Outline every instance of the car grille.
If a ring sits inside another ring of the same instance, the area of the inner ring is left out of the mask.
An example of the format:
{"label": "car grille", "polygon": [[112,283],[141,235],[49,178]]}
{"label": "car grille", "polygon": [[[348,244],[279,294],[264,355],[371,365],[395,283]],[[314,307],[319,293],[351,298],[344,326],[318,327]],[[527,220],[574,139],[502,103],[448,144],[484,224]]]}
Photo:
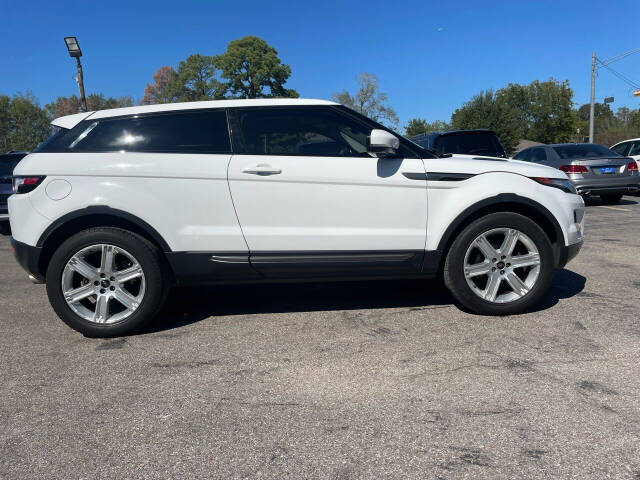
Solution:
{"label": "car grille", "polygon": [[0,194],[0,204],[7,204],[8,197],[11,195],[7,194]]}

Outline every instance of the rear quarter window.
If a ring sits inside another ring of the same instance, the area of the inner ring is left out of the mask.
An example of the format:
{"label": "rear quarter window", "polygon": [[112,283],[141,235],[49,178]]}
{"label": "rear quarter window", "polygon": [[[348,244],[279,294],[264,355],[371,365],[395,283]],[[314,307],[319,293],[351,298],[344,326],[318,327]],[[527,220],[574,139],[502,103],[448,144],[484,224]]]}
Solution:
{"label": "rear quarter window", "polygon": [[67,133],[57,138],[40,151],[46,152],[108,152],[112,151],[174,153],[231,153],[231,147],[225,110],[215,111],[202,111],[136,116],[120,118],[88,119],[82,122]]}

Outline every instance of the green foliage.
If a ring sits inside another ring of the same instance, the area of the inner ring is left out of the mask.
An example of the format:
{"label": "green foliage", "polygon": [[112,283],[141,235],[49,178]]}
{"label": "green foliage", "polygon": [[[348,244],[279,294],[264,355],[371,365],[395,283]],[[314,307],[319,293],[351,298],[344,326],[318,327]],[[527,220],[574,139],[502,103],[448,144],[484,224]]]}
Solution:
{"label": "green foliage", "polygon": [[569,141],[575,136],[576,124],[576,114],[572,108],[572,100],[573,92],[567,81],[561,82],[552,79],[545,82],[535,81],[528,85],[510,84],[495,92],[491,91],[481,92],[452,114],[452,126],[456,129],[489,128],[495,131],[508,152],[512,152],[520,139],[527,139],[543,143],[552,143]]}
{"label": "green foliage", "polygon": [[510,152],[514,150],[519,140],[523,137],[525,128],[516,108],[512,105],[500,94],[490,90],[481,92],[453,113],[451,121],[452,129],[466,129],[487,128],[496,132],[506,151]]}
{"label": "green foliage", "polygon": [[226,86],[217,79],[217,75],[218,71],[215,64],[215,57],[196,54],[192,54],[185,60],[180,62],[178,68],[176,77],[169,84],[167,90],[167,94],[170,98],[174,98],[178,101],[195,101],[217,99],[223,99],[226,92]]}
{"label": "green foliage", "polygon": [[378,80],[374,74],[363,72],[356,78],[359,88],[353,95],[346,90],[332,94],[331,98],[338,103],[342,104],[372,119],[388,126],[395,127],[398,125],[398,118],[395,110],[387,104],[387,95],[379,91]]}
{"label": "green foliage", "polygon": [[282,63],[276,50],[259,37],[248,36],[230,42],[225,52],[220,55],[212,56],[193,54],[179,64],[176,72],[171,66],[161,67],[154,75],[152,84],[147,84],[141,104],[147,104],[234,98],[295,97],[299,96],[297,92],[284,86],[291,73],[291,67]]}
{"label": "green foliage", "polygon": [[299,96],[295,90],[287,89],[283,86],[292,73],[289,65],[282,64],[277,51],[262,39],[255,36],[247,36],[230,42],[225,53],[214,57],[215,64],[221,71],[221,77],[227,81],[225,87],[233,98],[295,97]]}
{"label": "green foliage", "polygon": [[[608,147],[625,139],[640,137],[640,109],[632,110],[627,107],[621,107],[614,113],[608,104],[594,103],[594,141]],[[577,111],[577,124],[580,131],[580,137],[587,137],[589,129],[590,104],[584,104],[579,107]]]}
{"label": "green foliage", "polygon": [[49,136],[51,130],[49,124],[50,118],[46,110],[41,108],[36,98],[29,91],[25,94],[16,94],[12,98],[0,94],[0,152],[11,150],[31,150]]}
{"label": "green foliage", "polygon": [[410,119],[405,129],[405,137],[410,138],[422,134],[433,132],[437,132],[446,131],[451,129],[451,125],[443,121],[439,120],[432,122],[428,122],[427,120],[420,118]]}

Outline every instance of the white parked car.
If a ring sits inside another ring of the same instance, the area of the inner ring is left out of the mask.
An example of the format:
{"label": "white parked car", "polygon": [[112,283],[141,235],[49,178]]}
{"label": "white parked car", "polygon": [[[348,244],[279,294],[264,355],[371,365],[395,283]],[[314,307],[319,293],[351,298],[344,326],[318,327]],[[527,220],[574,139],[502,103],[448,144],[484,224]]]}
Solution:
{"label": "white parked car", "polygon": [[631,139],[620,142],[612,146],[610,149],[621,155],[633,158],[640,167],[640,138],[634,138],[636,139]]}
{"label": "white parked car", "polygon": [[35,280],[45,281],[50,303],[63,321],[88,336],[111,336],[127,333],[149,322],[160,309],[171,284],[218,283],[435,277],[440,273],[458,303],[479,314],[515,314],[533,306],[545,295],[555,269],[562,267],[581,249],[585,205],[563,172],[548,167],[505,159],[462,156],[441,158],[350,109],[328,101],[295,99],[216,101],[134,107],[76,114],[52,121],[60,130],[20,162],[15,172],[14,193],[8,200],[16,258]]}

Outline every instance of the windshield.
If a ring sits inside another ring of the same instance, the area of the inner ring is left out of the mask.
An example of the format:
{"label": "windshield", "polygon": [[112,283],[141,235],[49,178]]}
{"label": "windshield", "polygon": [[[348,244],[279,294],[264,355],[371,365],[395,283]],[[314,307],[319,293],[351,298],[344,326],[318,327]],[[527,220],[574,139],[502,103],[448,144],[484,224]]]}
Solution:
{"label": "windshield", "polygon": [[447,153],[460,154],[478,154],[492,156],[505,156],[505,152],[496,135],[492,133],[465,133],[467,134],[444,135],[437,138],[434,145],[436,151],[441,154]]}
{"label": "windshield", "polygon": [[609,157],[619,157],[619,154],[599,144],[573,144],[569,145],[565,145],[552,147],[562,159],[590,158]]}

